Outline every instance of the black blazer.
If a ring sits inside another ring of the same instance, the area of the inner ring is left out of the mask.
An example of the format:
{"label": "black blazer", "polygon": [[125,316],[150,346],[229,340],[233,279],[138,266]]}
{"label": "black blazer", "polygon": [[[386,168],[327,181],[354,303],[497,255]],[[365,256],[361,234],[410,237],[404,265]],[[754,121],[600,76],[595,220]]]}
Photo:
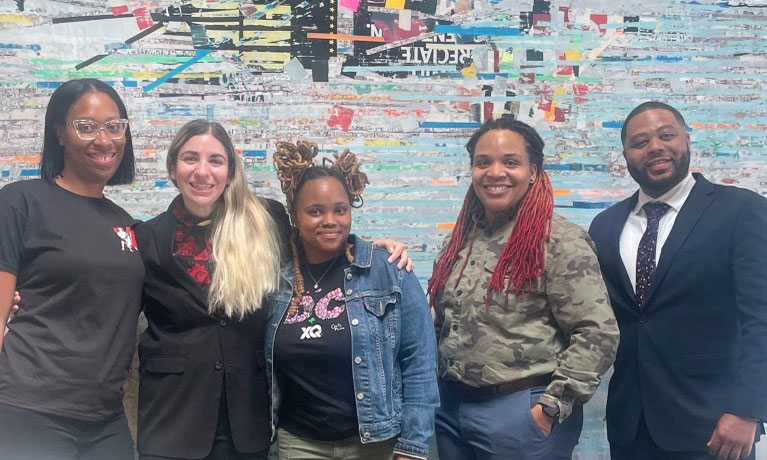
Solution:
{"label": "black blazer", "polygon": [[[264,366],[264,331],[266,316],[265,308],[240,320],[216,318],[208,314],[206,293],[192,279],[172,256],[176,220],[171,211],[177,199],[168,211],[136,228],[137,240],[146,268],[143,303],[148,325],[139,342],[140,369],[138,431],[138,450],[143,454],[172,457],[201,458],[210,453],[217,425],[218,411],[224,381],[233,443],[239,452],[248,453],[265,449],[270,445],[269,405]],[[287,219],[283,206],[269,199],[268,207],[283,230]]]}
{"label": "black blazer", "polygon": [[627,217],[636,204],[638,193],[599,214],[594,220],[589,231],[598,249],[598,257],[621,333],[621,340],[608,392],[607,417],[608,440],[619,445],[631,444],[643,411],[653,439],[661,448],[672,451],[703,451],[721,415],[726,412],[767,421],[767,199],[747,190],[711,184],[699,174],[695,174],[696,183],[678,215],[662,251],[643,312],[639,315],[635,295],[619,252],[619,237]]}

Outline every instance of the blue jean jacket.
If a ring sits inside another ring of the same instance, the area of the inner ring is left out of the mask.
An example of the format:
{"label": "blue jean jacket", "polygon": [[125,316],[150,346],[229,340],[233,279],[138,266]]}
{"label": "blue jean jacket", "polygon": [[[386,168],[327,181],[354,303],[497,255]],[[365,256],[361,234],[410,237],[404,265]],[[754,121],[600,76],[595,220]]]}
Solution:
{"label": "blue jean jacket", "polygon": [[[362,443],[380,442],[400,435],[393,452],[407,455],[426,458],[428,451],[427,439],[433,434],[435,408],[440,404],[436,379],[436,343],[431,313],[423,291],[414,274],[406,272],[387,262],[388,253],[352,235],[354,260],[345,271],[344,286],[346,305],[351,331],[353,377],[360,437]],[[292,265],[283,268],[280,290],[271,297],[265,344],[266,370],[272,403],[272,433],[276,431],[280,400],[279,382],[273,376],[273,348],[275,335],[292,298],[294,277]]]}

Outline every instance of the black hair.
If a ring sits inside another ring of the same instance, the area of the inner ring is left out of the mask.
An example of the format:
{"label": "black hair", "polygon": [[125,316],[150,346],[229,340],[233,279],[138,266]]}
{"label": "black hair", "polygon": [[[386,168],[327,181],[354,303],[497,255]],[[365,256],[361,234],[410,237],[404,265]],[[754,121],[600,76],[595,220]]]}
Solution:
{"label": "black hair", "polygon": [[683,130],[685,128],[686,124],[684,119],[680,112],[673,107],[665,103],[658,101],[647,101],[634,108],[624,120],[621,130],[621,143],[624,144],[627,136],[627,125],[634,117],[646,111],[651,110],[660,109],[665,110],[673,114],[678,123],[682,126]]}
{"label": "black hair", "polygon": [[[46,110],[44,132],[44,139],[40,169],[41,177],[52,183],[64,168],[64,147],[61,145],[54,126],[66,124],[66,117],[71,107],[85,94],[91,92],[101,92],[110,97],[117,105],[121,118],[128,119],[127,111],[123,102],[117,92],[109,85],[99,80],[90,78],[84,78],[67,81],[58,87],[51,96]],[[125,134],[125,142],[123,158],[114,175],[107,181],[107,185],[131,184],[135,176],[135,160],[130,129],[128,125]]]}
{"label": "black hair", "polygon": [[543,154],[544,142],[535,129],[529,125],[521,121],[508,117],[502,117],[495,119],[490,119],[483,123],[481,127],[473,134],[465,146],[469,152],[470,162],[472,165],[476,146],[482,135],[492,130],[506,130],[514,132],[522,136],[525,142],[530,163],[535,165],[538,171],[543,171]]}

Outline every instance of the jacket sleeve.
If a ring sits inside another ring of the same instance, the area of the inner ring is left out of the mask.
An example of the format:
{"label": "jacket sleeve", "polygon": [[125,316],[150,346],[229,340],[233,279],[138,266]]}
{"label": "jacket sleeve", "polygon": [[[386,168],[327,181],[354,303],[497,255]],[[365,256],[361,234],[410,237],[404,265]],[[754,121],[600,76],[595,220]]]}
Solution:
{"label": "jacket sleeve", "polygon": [[428,440],[434,432],[434,412],[439,403],[439,398],[436,377],[436,341],[433,333],[432,316],[423,291],[415,275],[411,273],[400,272],[403,276],[400,310],[400,343],[398,356],[402,380],[402,421],[401,436],[395,445],[394,453],[402,454],[426,459],[428,452]]}
{"label": "jacket sleeve", "polygon": [[743,204],[736,218],[732,243],[732,267],[735,297],[740,328],[740,335],[736,350],[738,356],[735,368],[735,378],[732,384],[732,394],[727,411],[733,414],[750,417],[763,421],[767,419],[767,397],[764,390],[767,386],[767,199],[754,193]]}
{"label": "jacket sleeve", "polygon": [[573,405],[586,403],[598,387],[601,377],[614,362],[619,338],[619,329],[608,296],[591,240],[585,232],[578,227],[573,226],[564,232],[560,240],[554,244],[550,244],[551,262],[546,273],[546,293],[552,314],[568,344],[567,348],[562,352],[558,364],[553,373],[551,382],[540,399],[542,403],[560,408],[560,422],[571,413]]}

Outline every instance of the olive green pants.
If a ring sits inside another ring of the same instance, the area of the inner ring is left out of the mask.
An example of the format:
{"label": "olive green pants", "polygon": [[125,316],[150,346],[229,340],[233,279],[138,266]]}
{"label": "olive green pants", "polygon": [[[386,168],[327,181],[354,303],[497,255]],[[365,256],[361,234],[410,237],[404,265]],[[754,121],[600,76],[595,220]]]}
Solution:
{"label": "olive green pants", "polygon": [[278,432],[278,448],[279,460],[391,460],[393,455],[393,449],[396,442],[396,438],[376,443],[362,444],[359,435],[337,441],[316,441],[296,436],[280,428]]}

